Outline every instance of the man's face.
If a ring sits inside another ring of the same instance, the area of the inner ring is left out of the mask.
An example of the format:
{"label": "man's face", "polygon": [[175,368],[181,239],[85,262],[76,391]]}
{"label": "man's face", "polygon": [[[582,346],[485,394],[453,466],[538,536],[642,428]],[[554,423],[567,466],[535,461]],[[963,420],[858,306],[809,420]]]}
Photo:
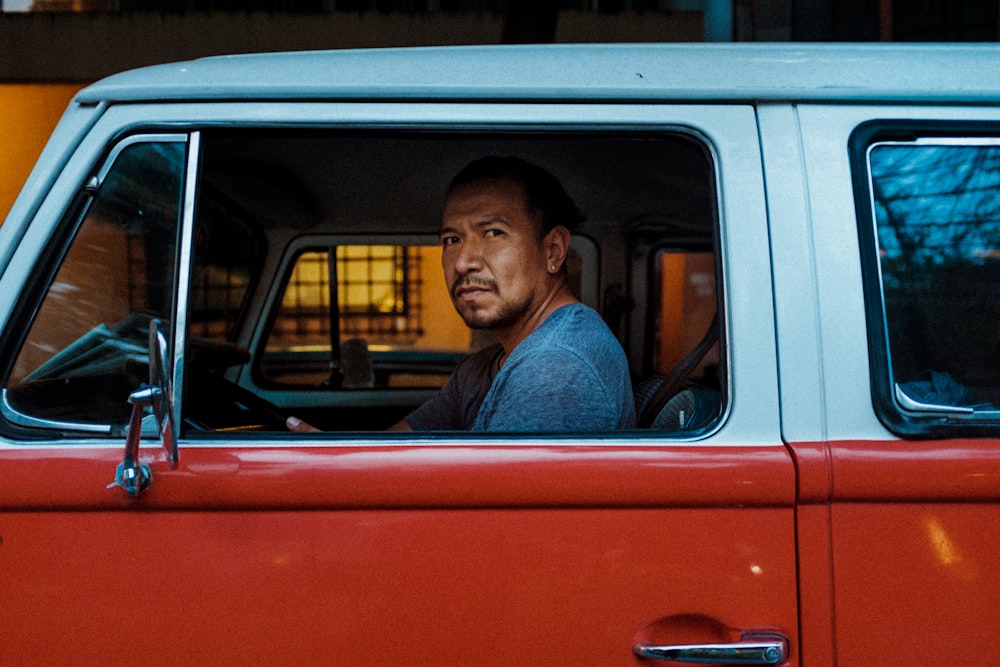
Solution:
{"label": "man's face", "polygon": [[529,317],[545,294],[545,285],[550,279],[543,244],[538,237],[539,223],[527,208],[522,184],[506,179],[463,185],[452,191],[445,204],[441,232],[443,251],[442,257],[445,279],[455,307],[468,326],[479,329],[503,330],[515,327]]}

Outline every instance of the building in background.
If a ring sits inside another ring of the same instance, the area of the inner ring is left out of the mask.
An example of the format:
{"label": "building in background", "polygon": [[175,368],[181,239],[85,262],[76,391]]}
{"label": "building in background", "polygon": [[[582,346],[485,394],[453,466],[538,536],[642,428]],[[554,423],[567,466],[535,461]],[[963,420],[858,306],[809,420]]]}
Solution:
{"label": "building in background", "polygon": [[572,42],[806,41],[996,41],[1000,35],[999,0],[0,0],[0,129],[6,138],[0,158],[0,220],[4,217],[56,120],[76,90],[92,81],[125,69],[219,54],[297,50],[461,44]]}

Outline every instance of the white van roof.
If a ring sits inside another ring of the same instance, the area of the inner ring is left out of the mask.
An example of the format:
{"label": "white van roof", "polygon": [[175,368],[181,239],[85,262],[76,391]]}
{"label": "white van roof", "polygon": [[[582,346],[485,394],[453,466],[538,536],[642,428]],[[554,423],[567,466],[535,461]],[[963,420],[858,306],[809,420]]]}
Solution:
{"label": "white van roof", "polygon": [[1000,45],[912,44],[642,44],[428,47],[222,56],[144,68],[112,76],[79,92],[79,103],[239,99],[244,100],[361,100],[370,99],[425,100],[694,101],[892,101],[996,104],[1000,99]]}

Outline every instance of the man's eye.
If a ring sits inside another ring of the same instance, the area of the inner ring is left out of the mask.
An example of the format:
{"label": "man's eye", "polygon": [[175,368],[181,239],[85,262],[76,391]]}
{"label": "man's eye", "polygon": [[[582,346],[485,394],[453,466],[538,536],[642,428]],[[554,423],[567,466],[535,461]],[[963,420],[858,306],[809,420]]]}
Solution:
{"label": "man's eye", "polygon": [[448,246],[456,244],[458,242],[458,238],[455,236],[447,236],[441,238],[442,246]]}
{"label": "man's eye", "polygon": [[485,235],[487,237],[498,237],[504,234],[503,230],[497,228],[494,228],[486,230]]}

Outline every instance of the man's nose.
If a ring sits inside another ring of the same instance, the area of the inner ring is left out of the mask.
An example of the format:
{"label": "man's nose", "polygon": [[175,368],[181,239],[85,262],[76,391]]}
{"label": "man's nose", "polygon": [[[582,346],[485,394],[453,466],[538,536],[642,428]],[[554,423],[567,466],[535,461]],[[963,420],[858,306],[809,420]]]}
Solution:
{"label": "man's nose", "polygon": [[462,275],[482,269],[482,260],[481,251],[477,243],[468,241],[463,243],[459,246],[454,266],[456,271]]}

